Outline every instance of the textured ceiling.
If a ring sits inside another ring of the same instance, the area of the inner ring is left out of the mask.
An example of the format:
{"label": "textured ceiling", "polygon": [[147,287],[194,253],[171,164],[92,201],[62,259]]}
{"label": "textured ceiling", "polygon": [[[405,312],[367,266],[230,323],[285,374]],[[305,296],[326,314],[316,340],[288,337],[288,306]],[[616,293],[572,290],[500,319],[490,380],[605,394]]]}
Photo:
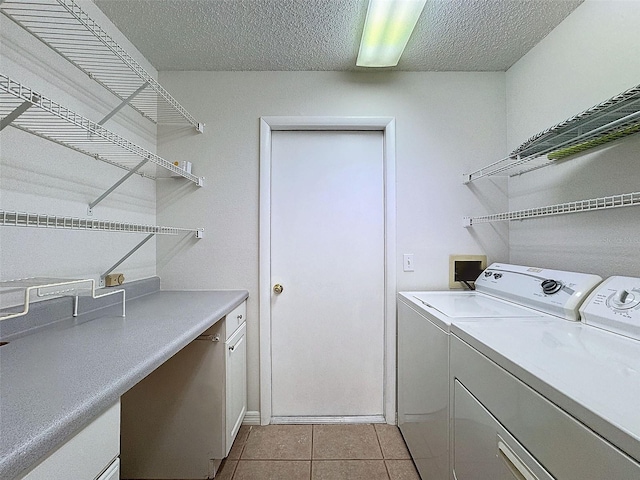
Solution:
{"label": "textured ceiling", "polygon": [[[354,66],[367,9],[368,0],[94,0],[99,7],[158,70],[255,71],[329,70],[338,71],[364,69]],[[426,6],[396,70],[413,71],[505,71],[542,39],[584,0],[428,0]]]}

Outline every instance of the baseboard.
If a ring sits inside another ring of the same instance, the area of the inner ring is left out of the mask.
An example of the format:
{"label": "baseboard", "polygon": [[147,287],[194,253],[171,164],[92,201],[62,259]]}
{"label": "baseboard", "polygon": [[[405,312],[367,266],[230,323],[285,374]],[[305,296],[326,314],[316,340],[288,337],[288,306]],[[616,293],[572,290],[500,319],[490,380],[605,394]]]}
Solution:
{"label": "baseboard", "polygon": [[247,411],[244,418],[243,422],[243,425],[260,425],[260,412],[258,411]]}
{"label": "baseboard", "polygon": [[[270,424],[346,424],[369,423],[386,423],[385,419],[383,415],[372,415],[368,416],[312,416],[305,417],[301,416],[295,417],[272,417]],[[261,425],[261,417],[259,411],[247,411],[242,423],[244,425],[257,426]]]}
{"label": "baseboard", "polygon": [[383,415],[370,415],[366,416],[303,416],[281,417],[272,417],[270,424],[343,424],[380,423],[386,423]]}

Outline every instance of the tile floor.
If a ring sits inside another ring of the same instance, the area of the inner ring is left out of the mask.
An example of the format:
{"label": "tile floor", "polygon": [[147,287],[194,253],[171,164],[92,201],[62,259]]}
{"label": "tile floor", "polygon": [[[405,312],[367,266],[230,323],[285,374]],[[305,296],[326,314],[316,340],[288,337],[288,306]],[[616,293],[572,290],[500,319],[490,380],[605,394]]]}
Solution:
{"label": "tile floor", "polygon": [[356,425],[278,425],[242,427],[230,452],[216,478],[222,480],[420,480],[398,428],[394,426],[383,424],[360,424]]}

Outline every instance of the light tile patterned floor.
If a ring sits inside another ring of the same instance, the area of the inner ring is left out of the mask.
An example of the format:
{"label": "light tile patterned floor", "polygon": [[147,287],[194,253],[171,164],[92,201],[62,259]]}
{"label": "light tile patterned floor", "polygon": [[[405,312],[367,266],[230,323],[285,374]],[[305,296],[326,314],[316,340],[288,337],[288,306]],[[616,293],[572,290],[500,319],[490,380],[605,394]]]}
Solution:
{"label": "light tile patterned floor", "polygon": [[397,427],[383,424],[360,424],[356,425],[278,425],[242,427],[229,455],[215,479],[221,480],[420,480],[401,435]]}

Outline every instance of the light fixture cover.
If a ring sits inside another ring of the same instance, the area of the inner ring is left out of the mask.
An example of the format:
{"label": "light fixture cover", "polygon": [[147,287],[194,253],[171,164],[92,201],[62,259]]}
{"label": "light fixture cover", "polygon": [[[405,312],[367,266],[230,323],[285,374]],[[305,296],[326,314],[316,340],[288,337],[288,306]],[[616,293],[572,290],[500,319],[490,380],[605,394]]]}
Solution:
{"label": "light fixture cover", "polygon": [[427,0],[370,0],[356,65],[364,67],[387,67],[397,65]]}

